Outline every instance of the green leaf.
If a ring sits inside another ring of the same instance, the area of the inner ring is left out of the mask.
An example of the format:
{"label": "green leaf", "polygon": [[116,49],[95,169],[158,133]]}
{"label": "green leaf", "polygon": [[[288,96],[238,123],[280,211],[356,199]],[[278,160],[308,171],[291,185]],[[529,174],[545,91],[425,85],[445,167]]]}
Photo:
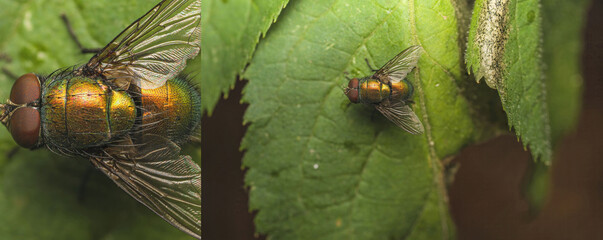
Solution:
{"label": "green leaf", "polygon": [[547,102],[550,113],[551,134],[553,142],[557,142],[564,134],[573,129],[576,124],[581,108],[582,76],[581,78],[580,62],[582,47],[582,33],[586,18],[580,16],[586,16],[586,11],[590,1],[586,0],[573,1],[551,0],[542,0],[543,30],[543,45],[544,51],[543,55],[545,66],[546,83],[547,91]]}
{"label": "green leaf", "polygon": [[270,26],[283,9],[289,0],[232,0],[228,1],[220,0],[203,0],[202,5],[202,24],[203,28],[202,35],[202,51],[201,55],[204,62],[201,67],[201,87],[203,110],[211,114],[221,94],[226,98],[229,90],[233,87],[237,76],[242,72],[249,61],[261,35],[264,35]]}
{"label": "green leaf", "polygon": [[[582,48],[582,34],[585,18],[575,16],[586,16],[586,12],[589,1],[585,0],[578,1],[542,0],[543,28],[543,58],[545,65],[547,96],[547,102],[550,113],[551,134],[553,143],[557,143],[564,135],[575,127],[580,112],[582,83],[580,67],[580,60]],[[537,213],[546,202],[550,186],[550,172],[548,167],[534,162],[526,184],[526,197],[533,213]]]}
{"label": "green leaf", "polygon": [[[250,81],[244,90],[244,100],[250,104],[244,120],[251,123],[241,146],[247,150],[243,163],[248,169],[245,182],[250,188],[250,209],[258,211],[255,221],[257,230],[273,239],[442,239],[454,235],[448,213],[442,160],[458,152],[464,146],[493,135],[499,128],[487,119],[496,119],[496,110],[480,112],[480,109],[495,109],[486,94],[474,94],[485,90],[474,83],[469,84],[463,72],[460,37],[464,27],[457,24],[465,10],[462,4],[455,5],[445,1],[292,1],[259,45],[244,77]],[[403,131],[377,113],[371,106],[350,104],[340,86],[347,84],[344,72],[349,72],[352,78],[372,74],[364,59],[379,67],[410,45],[421,45],[424,50],[417,69],[409,75],[415,87],[414,108],[425,127],[425,134],[414,136]]]}
{"label": "green leaf", "polygon": [[504,108],[507,114],[509,125],[521,139],[524,145],[529,147],[535,159],[539,159],[549,164],[552,156],[549,111],[546,99],[546,88],[542,66],[541,12],[539,2],[535,0],[526,1],[510,0],[476,0],[471,23],[466,59],[468,71],[475,73],[478,81],[483,77],[490,88],[498,90]]}
{"label": "green leaf", "polygon": [[[45,149],[33,151],[19,149],[12,157],[7,154],[16,147],[8,131],[1,127],[0,134],[0,198],[0,239],[193,239],[173,227],[120,189],[109,179],[97,170],[85,159],[58,156]],[[95,1],[44,1],[40,0],[22,1],[0,0],[0,54],[5,54],[10,60],[0,59],[0,68],[5,68],[17,75],[29,72],[34,72],[44,75],[62,67],[84,64],[92,55],[81,54],[69,35],[60,18],[60,13],[65,13],[71,21],[75,32],[84,46],[92,48],[103,47],[127,26],[154,6],[157,2],[140,0],[114,1],[103,0]],[[0,97],[7,99],[14,80],[4,74],[0,74]],[[192,154],[200,163],[200,154],[196,155],[197,150],[192,149],[185,154]],[[88,181],[84,180],[87,171],[91,171]],[[192,80],[200,82],[198,78]]]}
{"label": "green leaf", "polygon": [[546,165],[541,162],[531,162],[525,177],[525,184],[523,187],[522,191],[529,205],[531,215],[536,216],[540,211],[546,202],[550,187],[550,167]]}

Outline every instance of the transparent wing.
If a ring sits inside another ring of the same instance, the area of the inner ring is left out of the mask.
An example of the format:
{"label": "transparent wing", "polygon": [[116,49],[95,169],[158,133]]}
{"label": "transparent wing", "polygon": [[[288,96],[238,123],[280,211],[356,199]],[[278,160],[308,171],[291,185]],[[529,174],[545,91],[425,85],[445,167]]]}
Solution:
{"label": "transparent wing", "polygon": [[180,148],[168,139],[155,135],[144,135],[145,143],[136,145],[129,141],[123,142],[116,146],[109,147],[104,153],[105,157],[92,157],[91,162],[117,184],[121,188],[135,199],[142,203],[175,227],[196,238],[201,239],[201,168],[188,156],[178,155]]}
{"label": "transparent wing", "polygon": [[387,100],[382,102],[379,105],[375,105],[376,109],[380,112],[387,118],[394,123],[399,127],[408,132],[412,134],[421,134],[424,132],[424,128],[421,122],[418,117],[409,106],[404,103],[400,101],[396,102],[391,102]]}
{"label": "transparent wing", "polygon": [[168,80],[173,78],[184,69],[187,60],[195,57],[200,51],[201,28],[200,24],[201,12],[201,0],[164,0],[143,16],[131,24],[89,61],[83,68],[83,73],[89,75],[101,75],[115,82],[116,86],[128,86],[129,83],[133,83],[144,89],[153,89],[161,86]]}
{"label": "transparent wing", "polygon": [[379,79],[383,82],[399,82],[406,77],[407,74],[416,66],[421,53],[422,48],[418,45],[414,45],[406,49],[400,53],[388,62],[373,75],[373,78]]}

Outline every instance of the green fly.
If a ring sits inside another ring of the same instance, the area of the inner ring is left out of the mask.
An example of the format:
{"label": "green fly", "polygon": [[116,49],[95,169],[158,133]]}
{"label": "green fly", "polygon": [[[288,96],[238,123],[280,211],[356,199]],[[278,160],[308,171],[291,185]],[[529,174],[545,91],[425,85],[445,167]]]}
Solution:
{"label": "green fly", "polygon": [[345,90],[346,95],[352,103],[362,103],[374,106],[382,114],[391,121],[404,130],[412,134],[422,134],[424,131],[424,127],[419,119],[408,104],[412,103],[413,85],[406,78],[407,74],[416,66],[421,53],[422,47],[414,45],[404,50],[388,62],[381,68],[372,75],[361,78],[353,78],[349,80],[348,86]]}

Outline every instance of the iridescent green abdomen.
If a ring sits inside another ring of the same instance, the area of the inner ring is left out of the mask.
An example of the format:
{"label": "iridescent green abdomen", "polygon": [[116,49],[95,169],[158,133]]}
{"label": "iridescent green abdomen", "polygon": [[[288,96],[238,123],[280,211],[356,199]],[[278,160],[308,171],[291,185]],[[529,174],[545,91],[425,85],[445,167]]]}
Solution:
{"label": "iridescent green abdomen", "polygon": [[391,94],[390,98],[396,100],[400,99],[405,101],[406,100],[412,97],[413,93],[413,86],[405,79],[404,79],[399,82],[394,83],[390,83],[391,85]]}
{"label": "iridescent green abdomen", "polygon": [[184,78],[177,77],[177,78],[167,81],[165,85],[154,89],[142,89],[141,107],[142,111],[142,130],[143,134],[150,133],[168,137],[171,140],[178,143],[188,140],[189,136],[200,126],[201,116],[201,100],[199,92]]}
{"label": "iridescent green abdomen", "polygon": [[152,134],[163,136],[177,143],[185,142],[200,126],[201,117],[200,94],[187,80],[179,77],[168,81],[163,86],[153,89],[143,89],[124,91],[106,85],[102,80],[74,76],[68,76],[63,78],[49,79],[43,85],[41,107],[43,142],[51,147],[55,147],[67,149],[83,149],[104,145],[129,133],[134,137]]}
{"label": "iridescent green abdomen", "polygon": [[[375,104],[379,103],[387,99],[394,101],[403,100],[407,100],[412,96],[413,90],[412,85],[405,80],[399,82],[391,83],[393,82],[386,83],[374,78],[366,78],[355,80],[356,78],[351,81],[358,81],[358,85],[357,89],[349,87],[350,89],[348,93],[349,94],[357,92],[358,93],[358,100],[352,102],[357,102]],[[356,83],[351,84],[355,85]]]}
{"label": "iridescent green abdomen", "polygon": [[113,90],[100,80],[81,77],[67,77],[63,78],[49,79],[44,83],[42,93],[42,104],[41,108],[43,139],[45,144],[64,148],[81,149],[103,145],[115,137],[124,135],[130,131],[134,125],[136,117],[136,108],[133,99],[124,91]]}

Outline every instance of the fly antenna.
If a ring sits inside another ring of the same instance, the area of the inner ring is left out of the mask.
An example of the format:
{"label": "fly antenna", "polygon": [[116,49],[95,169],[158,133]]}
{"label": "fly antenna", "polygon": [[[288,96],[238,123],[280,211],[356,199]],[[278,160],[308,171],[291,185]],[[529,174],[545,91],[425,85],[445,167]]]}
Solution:
{"label": "fly antenna", "polygon": [[[346,95],[348,93],[350,89],[344,84],[339,86]],[[349,73],[350,72],[344,71],[343,73],[345,78],[349,81],[348,82],[352,80],[352,78],[348,77]]]}
{"label": "fly antenna", "polygon": [[348,88],[344,85],[346,84],[342,85],[339,86],[342,91],[346,94],[349,92],[349,88]]}
{"label": "fly antenna", "polygon": [[0,122],[4,125],[8,127],[8,122],[10,118],[9,119],[10,111],[9,106],[6,104],[0,104]]}

